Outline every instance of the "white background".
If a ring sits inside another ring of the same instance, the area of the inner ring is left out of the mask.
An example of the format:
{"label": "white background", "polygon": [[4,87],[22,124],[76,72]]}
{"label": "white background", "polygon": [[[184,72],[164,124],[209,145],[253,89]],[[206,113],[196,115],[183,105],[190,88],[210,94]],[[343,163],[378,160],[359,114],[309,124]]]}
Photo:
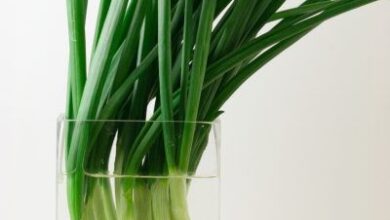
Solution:
{"label": "white background", "polygon": [[[260,219],[275,220],[367,220],[371,219],[380,220],[390,219],[390,56],[390,1],[383,0],[378,3],[342,16],[326,23],[264,68],[237,93],[225,107],[226,113],[223,117],[223,153],[222,220],[256,220]],[[0,220],[54,219],[55,205],[55,142],[56,116],[64,110],[65,99],[67,56],[67,42],[65,2],[60,0],[41,0],[37,1],[19,0],[1,0],[0,9],[0,203]]]}

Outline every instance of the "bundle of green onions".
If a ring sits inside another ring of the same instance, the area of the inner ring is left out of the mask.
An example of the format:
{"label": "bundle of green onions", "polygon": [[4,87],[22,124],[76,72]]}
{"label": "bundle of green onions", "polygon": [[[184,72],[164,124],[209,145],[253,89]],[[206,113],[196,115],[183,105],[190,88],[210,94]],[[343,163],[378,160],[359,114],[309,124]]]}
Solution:
{"label": "bundle of green onions", "polygon": [[[104,173],[108,170],[104,160],[108,160],[114,137],[119,138],[116,146],[115,173],[119,175],[136,175],[140,173],[151,174],[153,167],[168,176],[187,176],[195,172],[207,142],[208,129],[200,130],[195,123],[157,123],[179,121],[189,122],[204,121],[213,121],[222,113],[221,107],[242,84],[262,67],[326,20],[376,0],[307,0],[295,8],[280,10],[287,0],[100,0],[100,5],[90,62],[87,69],[87,60],[85,28],[88,0],[67,0],[69,21],[70,53],[68,95],[66,117],[76,122],[67,126],[66,147],[66,167],[71,171],[68,177],[68,204],[72,220],[88,219],[127,220],[139,219],[144,220],[190,220],[185,197],[190,184],[178,178],[164,182],[140,183],[130,180],[117,180],[114,191],[109,181],[88,179],[85,175],[85,167]],[[136,209],[143,204],[137,204],[135,196],[142,188],[143,200],[151,197],[153,208],[144,207],[142,212]],[[114,121],[104,123],[103,121],[119,119],[151,122],[124,126]],[[152,116],[148,117],[147,112],[151,102],[155,102]],[[82,123],[88,120],[102,120],[94,126]]]}

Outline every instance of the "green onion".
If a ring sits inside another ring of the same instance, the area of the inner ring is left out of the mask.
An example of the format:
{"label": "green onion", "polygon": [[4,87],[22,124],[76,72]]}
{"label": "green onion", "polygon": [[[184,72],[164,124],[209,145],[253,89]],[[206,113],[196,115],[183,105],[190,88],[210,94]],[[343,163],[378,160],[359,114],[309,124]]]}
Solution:
{"label": "green onion", "polygon": [[[85,23],[88,4],[88,0],[67,0],[69,36],[69,70],[65,117],[73,120],[65,126],[66,159],[69,212],[72,220],[85,220],[101,218],[109,220],[123,219],[138,220],[190,220],[190,213],[187,206],[187,195],[191,185],[185,178],[195,174],[207,145],[212,126],[208,123],[201,126],[195,122],[212,122],[221,115],[224,103],[256,72],[328,19],[376,1],[372,0],[307,0],[297,7],[280,10],[287,0],[100,0],[94,37],[90,54],[91,60],[87,63]],[[93,178],[86,175],[86,170],[101,175],[107,174],[110,155],[116,143],[115,175],[144,175],[173,177],[160,180],[121,178],[116,179],[114,188],[108,178]],[[121,119],[139,121],[131,123],[121,123]],[[152,115],[148,117],[147,110],[152,110]],[[154,109],[150,109],[150,104],[154,101]]]}

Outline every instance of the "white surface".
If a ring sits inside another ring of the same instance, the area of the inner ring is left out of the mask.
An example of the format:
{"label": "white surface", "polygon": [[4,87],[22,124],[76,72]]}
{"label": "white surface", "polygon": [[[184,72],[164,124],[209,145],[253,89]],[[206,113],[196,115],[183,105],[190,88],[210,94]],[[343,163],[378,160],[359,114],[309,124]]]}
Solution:
{"label": "white surface", "polygon": [[[223,118],[223,220],[261,220],[342,220],[346,219],[363,220],[381,220],[390,219],[390,159],[390,116],[390,39],[390,1],[383,1],[340,17],[325,24],[267,66],[247,83],[225,107],[226,113]],[[64,1],[42,0],[38,1],[16,0],[2,0],[0,10],[0,65],[1,69],[0,92],[0,220],[42,219],[54,220],[55,184],[55,122],[57,114],[63,111],[65,99],[67,38]]]}

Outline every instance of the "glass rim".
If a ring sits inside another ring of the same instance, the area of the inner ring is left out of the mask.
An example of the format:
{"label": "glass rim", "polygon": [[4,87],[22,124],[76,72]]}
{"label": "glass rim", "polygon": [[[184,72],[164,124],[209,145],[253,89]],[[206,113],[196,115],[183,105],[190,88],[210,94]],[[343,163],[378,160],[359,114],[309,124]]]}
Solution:
{"label": "glass rim", "polygon": [[167,123],[188,124],[192,124],[209,125],[213,125],[213,126],[222,124],[221,123],[221,119],[219,117],[213,121],[195,121],[175,120],[171,121],[157,120],[145,120],[125,119],[84,119],[86,120],[70,119],[65,117],[65,114],[61,113],[57,118],[57,122],[59,123],[66,122],[70,122],[91,123],[113,122],[122,123]]}
{"label": "glass rim", "polygon": [[[95,173],[84,171],[83,170],[83,174],[87,177],[93,178],[97,178],[122,179],[207,179],[220,178],[220,172],[216,171],[218,172],[211,174],[196,174],[198,173],[190,174],[160,174],[162,175],[154,174],[146,175],[136,174],[125,174],[103,173]],[[75,174],[76,171],[72,171],[66,172],[62,171],[62,172],[58,174],[62,175],[67,176]]]}

